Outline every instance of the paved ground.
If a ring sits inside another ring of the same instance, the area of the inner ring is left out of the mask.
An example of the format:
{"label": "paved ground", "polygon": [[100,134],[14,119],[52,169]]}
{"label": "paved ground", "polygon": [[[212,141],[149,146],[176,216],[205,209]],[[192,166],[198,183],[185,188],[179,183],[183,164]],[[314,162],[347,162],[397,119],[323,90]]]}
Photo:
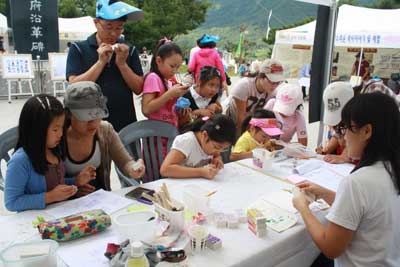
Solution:
{"label": "paved ground", "polygon": [[[27,98],[19,99],[13,100],[11,104],[8,103],[6,99],[0,99],[0,132],[1,133],[8,129],[17,125],[20,112],[24,103],[26,102]],[[309,148],[315,148],[317,144],[318,132],[319,123],[308,124]],[[111,175],[111,185],[112,189],[116,189],[120,188],[119,181],[113,167],[112,169],[113,171]],[[141,111],[140,102],[140,98],[135,97],[136,113],[139,120],[145,119]],[[4,215],[9,214],[5,209],[3,203],[3,193],[4,192],[0,191],[0,215]],[[305,117],[308,118],[308,102],[305,102],[304,109]],[[232,77],[232,82],[233,84],[238,81],[238,77]],[[5,168],[4,162],[0,164],[3,172]],[[59,99],[62,100],[62,98]]]}

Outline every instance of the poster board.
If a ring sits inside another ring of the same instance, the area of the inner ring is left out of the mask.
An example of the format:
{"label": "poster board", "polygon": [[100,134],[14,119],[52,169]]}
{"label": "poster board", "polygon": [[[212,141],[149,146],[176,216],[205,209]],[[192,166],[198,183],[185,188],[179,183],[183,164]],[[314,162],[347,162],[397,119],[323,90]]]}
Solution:
{"label": "poster board", "polygon": [[2,75],[4,79],[33,79],[34,77],[32,61],[32,54],[5,54],[1,56],[2,71],[3,69]]}
{"label": "poster board", "polygon": [[66,69],[67,53],[48,53],[49,61],[49,66],[50,76],[51,80],[56,81],[62,81],[66,80]]}

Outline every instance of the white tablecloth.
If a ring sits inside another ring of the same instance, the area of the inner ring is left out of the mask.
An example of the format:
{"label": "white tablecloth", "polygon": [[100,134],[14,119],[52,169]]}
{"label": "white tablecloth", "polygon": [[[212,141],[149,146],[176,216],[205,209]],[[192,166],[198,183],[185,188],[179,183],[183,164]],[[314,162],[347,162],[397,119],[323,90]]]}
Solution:
{"label": "white tablecloth", "polygon": [[[208,250],[190,257],[190,261],[196,267],[209,266],[294,266],[309,266],[320,252],[315,246],[306,229],[299,214],[299,221],[295,226],[286,231],[279,233],[269,229],[267,235],[263,238],[258,238],[247,228],[247,224],[241,224],[238,229],[221,229],[209,224],[209,232],[222,239],[223,248],[215,251]],[[182,201],[182,188],[188,184],[196,184],[210,191],[218,190],[211,198],[210,203],[211,208],[218,211],[232,212],[239,208],[245,209],[262,195],[291,187],[291,185],[236,163],[229,163],[213,180],[201,179],[165,179],[146,184],[147,188],[158,188],[163,182],[167,183],[172,197]],[[37,216],[44,216],[47,220],[49,216],[44,211],[27,211],[1,219],[0,236],[1,236],[0,249],[10,244],[10,239],[16,242],[20,242],[39,238],[36,229],[30,228],[32,220]],[[73,248],[74,244],[80,244],[93,242],[97,239],[103,239],[115,233],[112,225],[108,232],[66,243],[60,243],[60,251]],[[125,188],[115,192],[122,195],[132,189]],[[324,221],[325,212],[319,212],[315,214]],[[83,252],[80,257],[87,255]],[[113,242],[116,238],[111,238]]]}

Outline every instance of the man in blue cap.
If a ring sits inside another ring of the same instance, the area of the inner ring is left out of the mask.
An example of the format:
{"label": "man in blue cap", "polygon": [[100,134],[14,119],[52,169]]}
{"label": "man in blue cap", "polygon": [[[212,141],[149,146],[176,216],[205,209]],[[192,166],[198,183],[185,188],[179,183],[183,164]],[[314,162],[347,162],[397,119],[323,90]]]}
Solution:
{"label": "man in blue cap", "polygon": [[128,20],[138,21],[143,18],[143,11],[118,0],[98,0],[96,6],[96,17],[94,21],[97,32],[88,37],[87,40],[75,43],[71,46],[68,54],[66,74],[67,79],[71,84],[80,81],[92,81],[98,83],[108,100],[107,104],[109,111],[109,117],[106,119],[112,124],[116,131],[120,131],[124,127],[133,122],[137,121],[135,112],[132,92],[138,95],[142,92],[143,84],[143,74],[137,49],[126,44],[122,35],[124,23]]}

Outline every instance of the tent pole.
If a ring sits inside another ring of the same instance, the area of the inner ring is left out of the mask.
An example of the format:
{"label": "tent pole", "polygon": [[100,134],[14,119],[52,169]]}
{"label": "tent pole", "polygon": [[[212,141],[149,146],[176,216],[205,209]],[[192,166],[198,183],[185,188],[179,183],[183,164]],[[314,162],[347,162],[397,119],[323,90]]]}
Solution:
{"label": "tent pole", "polygon": [[[336,0],[331,0],[330,12],[329,23],[328,27],[327,46],[325,57],[324,76],[322,85],[323,91],[330,82],[331,74],[331,70],[333,58],[333,54],[335,38],[336,29],[337,15],[337,4]],[[321,144],[324,137],[324,128],[323,117],[324,109],[322,96],[320,100],[322,105],[320,116],[320,121],[318,137],[318,143],[316,144]]]}
{"label": "tent pole", "polygon": [[361,46],[360,56],[359,61],[358,67],[357,76],[360,76],[360,71],[363,55],[363,46]]}

